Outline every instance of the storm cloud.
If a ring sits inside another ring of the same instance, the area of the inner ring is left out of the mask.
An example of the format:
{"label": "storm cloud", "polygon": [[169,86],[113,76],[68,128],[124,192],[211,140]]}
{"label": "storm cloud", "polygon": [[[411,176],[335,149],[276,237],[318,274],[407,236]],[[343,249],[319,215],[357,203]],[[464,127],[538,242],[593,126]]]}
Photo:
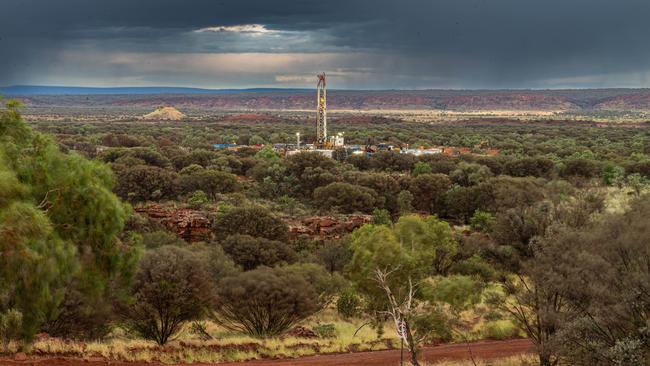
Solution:
{"label": "storm cloud", "polygon": [[96,0],[0,0],[0,85],[21,84],[103,86],[132,86],[155,85],[211,87],[311,87],[315,73],[326,71],[333,87],[358,89],[636,87],[650,87],[650,48],[646,45],[650,30],[650,3],[646,0],[371,0],[231,0]]}

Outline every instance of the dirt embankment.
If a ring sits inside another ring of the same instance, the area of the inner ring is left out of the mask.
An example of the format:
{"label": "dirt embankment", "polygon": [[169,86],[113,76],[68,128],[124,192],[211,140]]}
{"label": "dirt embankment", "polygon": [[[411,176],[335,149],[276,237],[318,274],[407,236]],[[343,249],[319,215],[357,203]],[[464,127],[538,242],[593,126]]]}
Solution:
{"label": "dirt embankment", "polygon": [[[449,360],[468,360],[472,356],[476,359],[495,359],[522,355],[533,352],[533,345],[528,339],[517,339],[502,341],[485,341],[468,344],[451,344],[423,348],[422,359],[428,362],[439,362]],[[217,365],[224,366],[375,366],[398,365],[400,358],[400,350],[364,352],[313,356],[295,359],[273,360],[260,360],[238,363],[223,363]],[[144,366],[159,365],[155,363],[134,363],[93,359],[86,360],[80,359],[58,357],[56,358],[48,358],[30,359],[19,361],[7,358],[0,358],[0,366],[82,366]],[[199,366],[210,366],[218,364],[192,364]],[[407,355],[405,351],[405,360]]]}

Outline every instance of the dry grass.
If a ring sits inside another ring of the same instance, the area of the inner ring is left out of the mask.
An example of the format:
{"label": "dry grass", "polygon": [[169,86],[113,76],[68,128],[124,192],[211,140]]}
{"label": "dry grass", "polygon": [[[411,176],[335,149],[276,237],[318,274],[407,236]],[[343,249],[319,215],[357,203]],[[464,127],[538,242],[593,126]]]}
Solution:
{"label": "dry grass", "polygon": [[369,327],[363,327],[355,336],[354,333],[363,322],[358,321],[350,322],[339,319],[334,310],[327,310],[304,324],[310,328],[318,324],[327,323],[334,324],[338,335],[334,338],[326,339],[315,338],[310,339],[291,337],[260,339],[227,331],[214,323],[206,322],[206,330],[214,339],[204,340],[191,333],[188,326],[175,339],[162,348],[153,342],[131,338],[122,330],[118,329],[104,341],[80,342],[51,338],[38,340],[32,345],[29,353],[36,355],[61,356],[75,357],[85,359],[92,357],[101,357],[108,360],[174,363],[194,363],[198,362],[211,363],[251,360],[265,358],[291,358],[307,356],[322,353],[334,353],[367,350],[378,350],[390,348],[395,344],[390,337],[395,333],[390,324],[386,326],[386,337],[377,340],[375,331]]}
{"label": "dry grass", "polygon": [[[174,363],[213,363],[259,359],[292,358],[319,354],[352,352],[395,348],[398,344],[393,322],[385,323],[383,338],[378,339],[375,330],[369,326],[359,327],[365,323],[360,320],[342,320],[333,308],[320,313],[302,324],[311,329],[320,324],[333,324],[336,330],[336,336],[328,339],[287,337],[260,339],[229,331],[214,323],[206,322],[205,329],[214,339],[203,340],[199,335],[193,334],[188,326],[173,340],[163,347],[149,341],[134,338],[121,329],[116,329],[105,341],[79,342],[54,338],[38,339],[31,347],[30,353],[36,355],[77,357],[83,359],[100,357],[108,360]],[[465,325],[462,333],[456,334],[455,341],[477,340],[487,338],[508,338],[512,336],[512,324],[509,320],[484,321],[483,316],[488,310],[484,304],[480,304],[473,309],[462,313],[462,319]]]}

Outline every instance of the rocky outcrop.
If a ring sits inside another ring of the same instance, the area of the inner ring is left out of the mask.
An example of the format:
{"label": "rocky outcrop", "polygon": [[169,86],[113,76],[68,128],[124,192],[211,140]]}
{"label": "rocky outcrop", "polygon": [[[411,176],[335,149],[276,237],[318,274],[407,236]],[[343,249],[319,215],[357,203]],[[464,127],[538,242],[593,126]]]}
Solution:
{"label": "rocky outcrop", "polygon": [[178,209],[172,213],[172,215],[166,222],[168,229],[173,230],[180,237],[189,242],[194,242],[204,240],[209,237],[210,231],[210,220],[201,213],[194,210],[186,209]]}
{"label": "rocky outcrop", "polygon": [[371,221],[372,215],[351,215],[342,217],[324,216],[316,216],[293,220],[288,221],[290,237],[292,240],[305,235],[315,239],[332,239],[339,238],[353,231],[357,228]]}
{"label": "rocky outcrop", "polygon": [[150,218],[159,220],[168,230],[174,233],[179,237],[189,242],[193,242],[205,240],[209,237],[210,231],[210,220],[200,211],[184,208],[176,208],[166,207],[156,204],[137,208],[134,210],[139,213],[145,214]]}
{"label": "rocky outcrop", "polygon": [[[135,211],[158,221],[179,237],[189,242],[203,241],[209,238],[211,222],[204,212],[187,208],[168,207],[158,204],[152,204],[147,206],[137,207]],[[349,215],[345,216],[314,216],[302,218],[285,218],[284,220],[289,227],[289,238],[293,240],[306,236],[313,240],[338,239],[351,232],[372,220],[372,215]]]}

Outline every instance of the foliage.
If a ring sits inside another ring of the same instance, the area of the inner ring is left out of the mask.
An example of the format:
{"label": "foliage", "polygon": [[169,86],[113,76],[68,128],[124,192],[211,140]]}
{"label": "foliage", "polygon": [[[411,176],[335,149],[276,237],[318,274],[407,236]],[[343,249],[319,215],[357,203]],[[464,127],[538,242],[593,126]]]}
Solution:
{"label": "foliage", "polygon": [[375,191],[369,188],[354,185],[342,182],[335,182],[323,187],[316,188],[314,192],[314,202],[316,206],[321,207],[328,210],[333,209],[339,210],[346,213],[361,212],[371,212],[377,199],[377,195]]}
{"label": "foliage", "polygon": [[428,174],[432,173],[432,169],[430,165],[424,162],[419,161],[415,163],[412,173],[413,176],[416,177],[421,174]]}
{"label": "foliage", "polygon": [[120,168],[117,172],[117,184],[114,191],[121,198],[130,202],[140,202],[175,198],[179,190],[178,185],[178,175],[175,173],[166,169],[147,165],[134,165]]}
{"label": "foliage", "polygon": [[263,265],[270,267],[280,264],[294,263],[297,259],[297,255],[294,250],[284,243],[264,238],[254,237],[247,235],[231,235],[224,240],[221,244],[225,253],[229,255],[237,265],[241,266],[243,270],[248,271]]}
{"label": "foliage", "polygon": [[46,323],[75,316],[69,312],[62,312],[61,306],[66,299],[66,293],[82,292],[87,305],[106,301],[110,283],[123,285],[129,281],[137,251],[126,243],[119,243],[117,236],[122,230],[128,211],[111,192],[112,178],[109,169],[100,163],[88,161],[76,154],[64,155],[47,137],[31,131],[23,122],[14,102],[7,102],[0,114],[0,228],[0,252],[5,253],[0,259],[0,313],[12,309],[22,313],[21,338],[28,340]]}
{"label": "foliage", "polygon": [[357,293],[353,289],[348,287],[343,290],[340,294],[336,302],[336,308],[338,313],[345,318],[354,318],[360,314],[361,300]]}
{"label": "foliage", "polygon": [[14,309],[8,309],[8,310],[0,314],[0,353],[8,351],[9,342],[13,341],[17,341],[21,340],[22,318],[22,313]]}
{"label": "foliage", "polygon": [[476,210],[473,215],[470,219],[470,224],[473,229],[483,232],[489,232],[491,227],[495,221],[494,217],[491,213],[482,211],[480,210]]}
{"label": "foliage", "polygon": [[418,365],[417,354],[419,345],[431,336],[439,323],[430,319],[437,305],[430,301],[433,297],[426,294],[424,281],[428,276],[438,273],[443,273],[448,268],[457,249],[448,224],[430,216],[424,219],[417,216],[402,216],[393,227],[368,224],[353,232],[350,246],[353,253],[352,259],[348,266],[348,274],[374,310],[389,315],[397,326],[403,322],[405,329],[405,340],[411,355],[411,363]]}
{"label": "foliage", "polygon": [[226,238],[231,235],[239,234],[265,238],[271,240],[284,241],[288,235],[288,227],[282,220],[273,215],[265,208],[253,206],[254,207],[237,207],[230,210],[219,216],[215,222],[212,229],[218,238]]}
{"label": "foliage", "polygon": [[379,225],[390,225],[392,224],[392,220],[390,214],[387,210],[383,209],[379,209],[375,208],[373,212],[372,224]]}
{"label": "foliage", "polygon": [[200,318],[207,311],[213,300],[212,294],[214,290],[206,264],[195,254],[185,249],[172,246],[166,246],[148,252],[142,259],[133,286],[133,303],[123,310],[127,326],[142,337],[156,342],[162,346],[180,330],[186,322]]}
{"label": "foliage", "polygon": [[326,324],[318,324],[312,328],[314,332],[319,338],[335,338],[337,335],[337,331],[334,325],[335,324],[328,323]]}
{"label": "foliage", "polygon": [[194,171],[188,172],[180,175],[180,186],[184,193],[191,193],[200,190],[206,193],[212,200],[216,199],[217,194],[234,192],[240,189],[240,185],[233,174],[211,169],[205,169],[201,168]]}
{"label": "foliage", "polygon": [[281,268],[260,267],[254,270],[241,273],[235,276],[225,278],[220,284],[217,291],[218,299],[215,307],[216,321],[228,329],[243,332],[256,337],[269,337],[281,335],[297,323],[320,310],[318,295],[314,287],[300,274]]}
{"label": "foliage", "polygon": [[351,257],[351,253],[345,241],[339,240],[334,240],[332,241],[327,241],[316,250],[316,254],[317,262],[321,264],[326,269],[331,273],[342,271],[345,266],[349,261]]}
{"label": "foliage", "polygon": [[400,191],[397,197],[397,202],[398,212],[402,215],[408,214],[412,212],[413,208],[413,203],[414,197],[412,193],[407,190],[402,190],[404,191]]}
{"label": "foliage", "polygon": [[445,196],[447,191],[451,186],[451,182],[448,176],[441,174],[420,174],[410,182],[408,189],[415,199],[413,203],[414,207],[418,210],[423,211],[428,213],[443,214],[445,210]]}
{"label": "foliage", "polygon": [[188,205],[193,208],[197,209],[202,207],[209,201],[208,197],[205,193],[205,192],[201,190],[197,190],[196,192],[195,190],[187,200]]}

